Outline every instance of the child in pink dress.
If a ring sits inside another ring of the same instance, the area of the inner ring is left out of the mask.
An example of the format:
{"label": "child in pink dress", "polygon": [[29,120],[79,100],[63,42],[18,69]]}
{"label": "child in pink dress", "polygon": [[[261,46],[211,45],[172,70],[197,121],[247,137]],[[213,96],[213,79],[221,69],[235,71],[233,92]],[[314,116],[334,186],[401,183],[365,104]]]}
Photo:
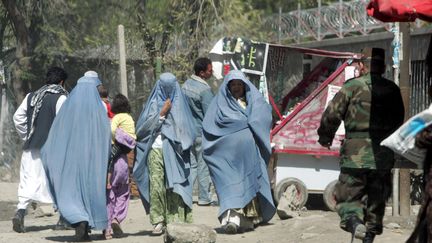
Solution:
{"label": "child in pink dress", "polygon": [[121,94],[117,94],[114,99],[112,105],[112,112],[115,114],[111,122],[111,127],[113,142],[111,154],[108,167],[107,190],[108,227],[104,232],[105,238],[110,239],[113,237],[121,237],[123,233],[120,224],[126,217],[128,208],[130,192],[129,183],[129,175],[127,159],[127,153],[134,149],[136,143],[135,124],[130,114],[131,109],[127,98]]}

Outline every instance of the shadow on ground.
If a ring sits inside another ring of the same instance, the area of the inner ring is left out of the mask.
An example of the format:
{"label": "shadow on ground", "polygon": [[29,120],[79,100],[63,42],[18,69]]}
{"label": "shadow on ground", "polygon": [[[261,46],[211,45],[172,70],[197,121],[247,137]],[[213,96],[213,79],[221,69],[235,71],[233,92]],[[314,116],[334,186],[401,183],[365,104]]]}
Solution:
{"label": "shadow on ground", "polygon": [[[217,234],[227,234],[223,228],[221,227],[217,227],[213,229],[215,230]],[[275,224],[269,223],[261,223],[256,227],[265,227],[270,226]],[[249,231],[239,231],[238,234],[241,234],[246,233]]]}
{"label": "shadow on ground", "polygon": [[325,204],[323,200],[323,194],[313,193],[315,194],[310,193],[308,196],[308,199],[305,206],[308,210],[315,210],[330,211]]}
{"label": "shadow on ground", "polygon": [[28,225],[30,226],[25,225],[25,232],[34,232],[47,230],[56,228],[55,227],[55,225],[50,225],[36,226]]}
{"label": "shadow on ground", "polygon": [[[52,236],[44,238],[47,240],[58,242],[80,242],[78,241],[77,241],[74,235],[69,235],[65,236]],[[98,234],[93,234],[95,235],[90,234],[90,241],[105,241],[104,237],[100,233]]]}
{"label": "shadow on ground", "polygon": [[142,230],[144,231],[140,231],[136,233],[124,233],[124,237],[133,236],[152,236],[152,231],[148,230]]}
{"label": "shadow on ground", "polygon": [[[47,237],[44,239],[57,242],[76,242],[74,235],[69,235],[65,236],[55,236]],[[148,231],[144,230],[145,231],[140,231],[136,233],[125,233],[120,237],[115,237],[116,239],[120,239],[125,240],[130,236],[151,236],[152,231]],[[96,232],[92,234],[90,233],[91,242],[92,241],[101,241],[106,239],[103,236],[100,232],[101,231],[96,231]],[[158,237],[160,236],[156,236],[154,237]]]}

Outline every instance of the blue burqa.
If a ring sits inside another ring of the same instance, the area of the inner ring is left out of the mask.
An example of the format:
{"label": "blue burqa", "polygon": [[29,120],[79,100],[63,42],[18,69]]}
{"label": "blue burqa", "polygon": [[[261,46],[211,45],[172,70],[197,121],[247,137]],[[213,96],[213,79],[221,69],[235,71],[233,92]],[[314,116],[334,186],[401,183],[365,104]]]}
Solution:
{"label": "blue burqa", "polygon": [[[159,133],[161,134],[163,143],[162,148],[164,160],[166,187],[181,196],[185,204],[192,209],[192,187],[189,181],[190,173],[190,149],[196,136],[191,111],[178,83],[174,75],[170,73],[163,73],[153,89],[149,97],[137,122],[136,129],[137,138],[136,153],[136,159],[133,171],[133,175],[137,183],[143,204],[147,212],[149,211],[149,181],[148,158],[149,153],[156,138]],[[161,120],[159,115],[162,107],[168,98],[171,98],[171,108],[165,120]]]}
{"label": "blue burqa", "polygon": [[105,229],[108,223],[106,203],[106,183],[107,165],[111,142],[111,132],[109,120],[98,92],[97,87],[101,82],[98,78],[85,76],[79,79],[76,86],[62,106],[53,123],[47,140],[41,151],[42,159],[54,201],[61,214],[69,223],[73,224],[83,221],[88,221],[90,227],[97,229]]}
{"label": "blue burqa", "polygon": [[[226,75],[218,93],[213,100],[208,109],[203,122],[203,156],[208,166],[218,197],[220,205],[219,216],[228,209],[244,208],[253,198],[258,197],[261,214],[265,223],[273,217],[275,210],[271,193],[269,180],[266,168],[271,154],[270,134],[272,115],[270,106],[256,88],[245,76],[242,72],[234,70]],[[235,79],[244,81],[247,105],[246,110],[242,108],[231,94],[228,87],[228,83]]]}

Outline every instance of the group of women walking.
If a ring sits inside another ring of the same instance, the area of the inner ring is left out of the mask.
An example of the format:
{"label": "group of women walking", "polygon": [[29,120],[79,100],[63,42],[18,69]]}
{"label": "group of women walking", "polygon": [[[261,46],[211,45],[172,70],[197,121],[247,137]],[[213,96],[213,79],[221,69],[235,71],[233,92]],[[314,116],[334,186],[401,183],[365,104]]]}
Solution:
{"label": "group of women walking", "polygon": [[[211,178],[214,183],[220,206],[219,219],[226,232],[231,233],[252,229],[259,224],[270,220],[275,212],[266,167],[271,151],[270,145],[271,109],[254,85],[239,71],[231,71],[226,77],[217,94],[213,99],[203,120],[203,155],[210,171]],[[190,110],[186,100],[174,75],[170,73],[163,73],[157,82],[137,122],[137,136],[136,159],[133,175],[137,182],[145,208],[150,215],[150,220],[154,227],[153,234],[162,233],[165,226],[172,222],[192,222],[192,184],[190,180],[190,149],[196,136]]]}
{"label": "group of women walking", "polygon": [[[101,101],[97,88],[101,83],[96,73],[88,72],[78,82],[54,120],[47,141],[42,150],[42,158],[55,204],[64,218],[75,227],[76,237],[80,240],[89,239],[89,229],[103,230],[106,240],[123,234],[120,224],[126,217],[129,200],[129,176],[126,154],[135,148],[135,161],[133,169],[133,177],[137,184],[144,207],[154,228],[152,233],[156,235],[163,233],[166,225],[175,222],[192,223],[192,192],[190,150],[197,135],[188,103],[175,76],[169,72],[161,74],[144,106],[135,126],[130,114],[130,107],[126,97],[120,94],[115,96],[112,106],[114,116],[110,124],[106,109]],[[271,153],[270,140],[271,116],[271,108],[260,93],[241,71],[231,71],[227,75],[210,105],[203,122],[203,157],[209,168],[211,178],[215,187],[220,207],[218,218],[226,233],[235,233],[254,229],[257,225],[269,221],[275,213],[266,167]]]}

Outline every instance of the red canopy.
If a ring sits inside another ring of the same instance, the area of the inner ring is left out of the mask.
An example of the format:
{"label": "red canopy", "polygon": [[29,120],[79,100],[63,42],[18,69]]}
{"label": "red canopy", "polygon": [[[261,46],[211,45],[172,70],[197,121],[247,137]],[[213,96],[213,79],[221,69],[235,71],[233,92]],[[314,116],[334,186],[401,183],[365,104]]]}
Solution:
{"label": "red canopy", "polygon": [[412,22],[417,18],[421,19],[425,21],[432,22],[432,0],[371,0],[367,7],[367,14],[375,18],[384,22]]}

